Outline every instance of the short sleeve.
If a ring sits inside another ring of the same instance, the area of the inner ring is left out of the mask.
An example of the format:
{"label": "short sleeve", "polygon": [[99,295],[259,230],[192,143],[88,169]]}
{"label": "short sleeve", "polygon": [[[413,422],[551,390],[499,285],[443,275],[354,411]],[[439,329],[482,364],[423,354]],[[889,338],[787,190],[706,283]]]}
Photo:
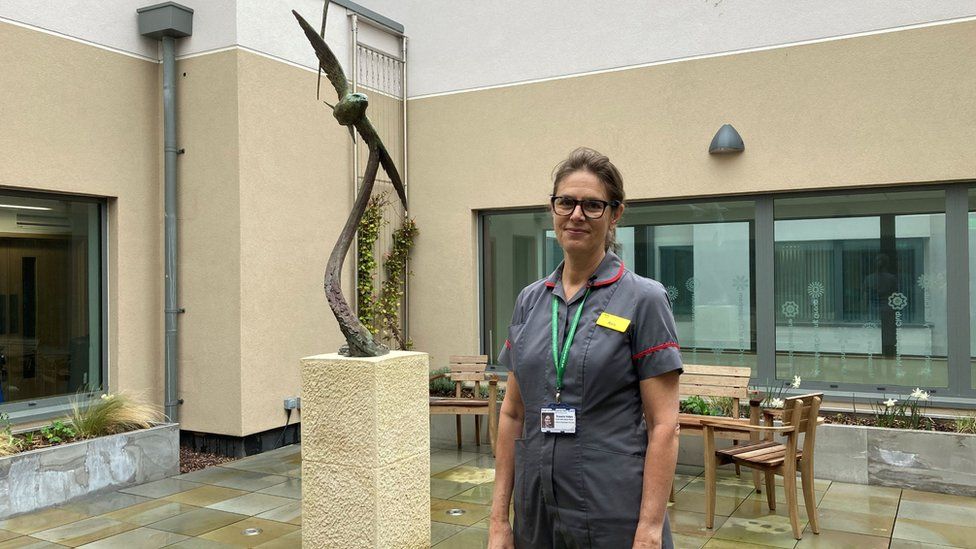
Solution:
{"label": "short sleeve", "polygon": [[511,321],[506,338],[499,352],[497,360],[499,364],[505,366],[506,370],[510,372],[514,370],[514,365],[512,347],[512,339],[516,336],[512,332],[518,330],[524,321],[522,307],[525,288],[519,294],[516,300]]}
{"label": "short sleeve", "polygon": [[631,349],[633,363],[641,380],[661,375],[676,370],[681,374],[682,362],[672,309],[666,291],[659,283],[644,278],[641,290],[637,292],[637,301],[634,321],[632,325]]}

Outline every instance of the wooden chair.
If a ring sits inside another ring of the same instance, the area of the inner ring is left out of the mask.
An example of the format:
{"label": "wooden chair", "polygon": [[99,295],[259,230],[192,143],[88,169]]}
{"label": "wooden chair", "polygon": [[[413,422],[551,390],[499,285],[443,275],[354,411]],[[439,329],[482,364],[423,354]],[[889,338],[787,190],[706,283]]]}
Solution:
{"label": "wooden chair", "polygon": [[[683,367],[684,372],[679,379],[679,391],[682,398],[690,396],[727,397],[732,399],[732,415],[727,418],[721,418],[758,426],[760,422],[760,399],[749,394],[749,386],[751,371],[750,367],[732,367],[686,364]],[[679,413],[679,423],[682,434],[703,434],[702,420],[717,419],[715,416]],[[741,441],[750,443],[759,441],[760,434],[716,427],[714,437],[731,440],[735,446]],[[749,418],[740,417],[740,401],[749,401]],[[759,471],[753,471],[753,482],[757,492],[761,492],[761,485]],[[674,490],[672,485],[670,501],[674,501]],[[736,473],[741,472],[736,465]]]}
{"label": "wooden chair", "polygon": [[[449,373],[432,376],[430,380],[448,377],[455,385],[455,398],[430,397],[430,414],[455,414],[458,449],[462,447],[462,438],[461,415],[475,415],[475,441],[480,447],[481,423],[481,415],[487,415],[489,438],[493,455],[497,438],[498,416],[497,401],[498,375],[486,372],[487,355],[478,356],[450,356],[449,361]],[[472,398],[462,397],[462,385],[466,382],[474,382],[474,394]],[[480,398],[482,382],[488,382],[488,399]]]}
{"label": "wooden chair", "polygon": [[[801,475],[802,489],[809,522],[814,534],[819,534],[819,527],[814,490],[813,467],[816,427],[821,420],[818,415],[823,394],[817,393],[785,399],[782,415],[782,426],[731,425],[723,420],[702,420],[705,442],[706,528],[713,528],[716,496],[716,467],[722,464],[733,463],[764,472],[768,506],[775,511],[774,473],[782,476],[793,534],[797,540],[801,539],[801,533],[796,488],[796,476],[798,469]],[[778,433],[786,438],[785,443],[776,442],[769,437],[760,442],[721,450],[715,450],[715,430],[731,428],[746,430],[750,432],[772,434]],[[804,435],[803,450],[797,448],[800,433]]]}

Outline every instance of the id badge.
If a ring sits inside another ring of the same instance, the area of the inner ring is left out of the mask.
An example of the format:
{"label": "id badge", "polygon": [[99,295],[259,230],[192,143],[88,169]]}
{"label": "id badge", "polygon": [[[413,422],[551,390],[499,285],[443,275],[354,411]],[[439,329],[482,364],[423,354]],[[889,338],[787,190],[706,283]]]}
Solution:
{"label": "id badge", "polygon": [[568,406],[556,404],[550,404],[541,409],[541,432],[546,433],[576,434],[576,409]]}

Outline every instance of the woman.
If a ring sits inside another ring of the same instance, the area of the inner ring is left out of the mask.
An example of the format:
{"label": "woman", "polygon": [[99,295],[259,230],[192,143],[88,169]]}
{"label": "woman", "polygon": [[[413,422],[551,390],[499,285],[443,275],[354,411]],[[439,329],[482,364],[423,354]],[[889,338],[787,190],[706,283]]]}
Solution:
{"label": "woman", "polygon": [[[498,359],[510,370],[500,417],[489,541],[489,548],[582,548],[673,547],[666,507],[676,461],[678,442],[678,378],[682,366],[669,302],[662,284],[633,274],[612,251],[614,230],[625,208],[621,174],[607,157],[593,150],[580,147],[555,169],[551,209],[556,237],[564,252],[564,262],[547,278],[527,286],[518,296],[507,342]],[[541,429],[540,414],[554,414],[554,428]],[[509,523],[509,502],[514,498],[514,530]]]}

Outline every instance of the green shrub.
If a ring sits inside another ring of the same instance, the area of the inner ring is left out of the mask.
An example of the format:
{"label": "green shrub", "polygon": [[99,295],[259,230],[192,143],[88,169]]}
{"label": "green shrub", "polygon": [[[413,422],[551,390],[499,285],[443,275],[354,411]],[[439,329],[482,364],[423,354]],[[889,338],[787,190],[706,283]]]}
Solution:
{"label": "green shrub", "polygon": [[[430,394],[434,396],[454,396],[455,390],[455,384],[448,377],[442,377],[437,379],[432,379],[429,383]],[[437,375],[449,373],[449,368],[445,367],[430,371],[432,377]]]}
{"label": "green shrub", "polygon": [[69,441],[76,437],[76,432],[71,426],[67,425],[60,419],[54,421],[47,426],[41,429],[41,435],[49,444],[60,444]]}
{"label": "green shrub", "polygon": [[701,415],[711,415],[711,405],[701,397],[696,395],[687,398],[679,403],[679,411],[682,413]]}

